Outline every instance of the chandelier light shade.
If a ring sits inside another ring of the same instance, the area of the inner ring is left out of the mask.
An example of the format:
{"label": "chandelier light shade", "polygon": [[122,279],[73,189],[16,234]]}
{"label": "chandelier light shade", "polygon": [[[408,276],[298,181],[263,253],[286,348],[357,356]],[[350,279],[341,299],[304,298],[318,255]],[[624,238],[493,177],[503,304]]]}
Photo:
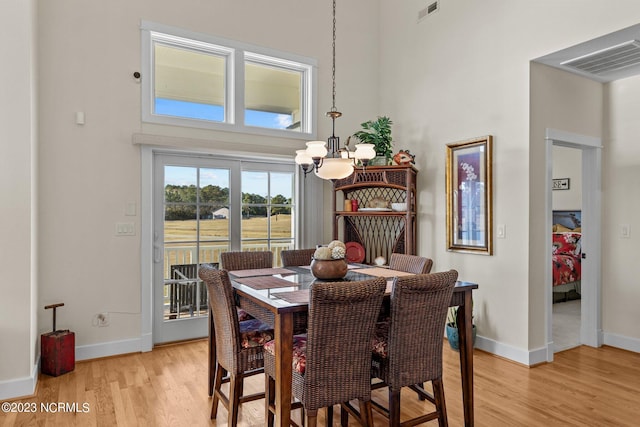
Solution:
{"label": "chandelier light shade", "polygon": [[316,176],[326,180],[341,179],[350,176],[353,172],[354,164],[352,159],[348,158],[334,158],[328,157],[323,159],[321,167],[316,168],[315,171]]}
{"label": "chandelier light shade", "polygon": [[327,141],[311,141],[306,143],[306,150],[296,150],[295,162],[301,166],[305,176],[313,170],[318,177],[329,180],[342,179],[352,174],[358,159],[365,167],[376,154],[372,144],[357,144],[355,152],[351,152],[346,147],[341,149],[339,137],[335,135],[335,120],[343,114],[335,107],[336,89],[336,42],[336,0],[333,0],[333,14],[332,67],[332,109],[325,114],[332,119],[332,134]]}
{"label": "chandelier light shade", "polygon": [[311,141],[306,143],[307,147],[306,153],[312,158],[322,158],[326,156],[328,152],[326,146],[326,142],[322,141]]}
{"label": "chandelier light shade", "polygon": [[354,157],[362,162],[366,166],[369,160],[375,158],[376,154],[374,147],[374,144],[366,143],[356,144],[356,150],[354,154]]}

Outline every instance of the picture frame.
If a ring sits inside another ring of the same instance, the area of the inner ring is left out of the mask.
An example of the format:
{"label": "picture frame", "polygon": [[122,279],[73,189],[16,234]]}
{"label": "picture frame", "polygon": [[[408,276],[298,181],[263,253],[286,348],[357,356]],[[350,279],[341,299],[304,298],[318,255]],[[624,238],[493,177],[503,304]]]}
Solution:
{"label": "picture frame", "polygon": [[446,145],[446,189],[447,207],[446,211],[447,239],[447,250],[461,252],[489,255],[493,255],[492,180],[493,137],[489,135]]}
{"label": "picture frame", "polygon": [[552,190],[569,190],[570,188],[570,179],[568,178],[561,178],[557,179],[553,179],[552,182]]}

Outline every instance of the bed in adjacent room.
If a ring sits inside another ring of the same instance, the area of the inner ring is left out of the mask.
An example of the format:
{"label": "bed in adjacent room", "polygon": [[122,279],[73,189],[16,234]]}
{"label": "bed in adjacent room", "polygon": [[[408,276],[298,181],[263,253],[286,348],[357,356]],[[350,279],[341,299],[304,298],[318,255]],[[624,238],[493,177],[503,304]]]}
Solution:
{"label": "bed in adjacent room", "polygon": [[553,212],[552,259],[553,289],[554,295],[563,294],[565,301],[571,295],[581,295],[581,239],[582,235],[581,228],[581,211],[577,210],[557,210]]}

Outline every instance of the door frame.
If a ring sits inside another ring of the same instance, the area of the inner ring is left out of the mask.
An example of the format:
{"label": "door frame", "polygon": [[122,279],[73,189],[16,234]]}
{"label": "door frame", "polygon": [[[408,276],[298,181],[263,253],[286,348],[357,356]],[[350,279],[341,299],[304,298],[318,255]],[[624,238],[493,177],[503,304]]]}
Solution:
{"label": "door frame", "polygon": [[[601,138],[583,135],[547,128],[545,132],[545,162],[546,166],[545,183],[545,208],[546,222],[545,244],[546,260],[552,260],[552,190],[553,168],[553,145],[580,149],[582,153],[582,228],[588,230],[581,239],[581,246],[587,261],[582,266],[583,283],[581,287],[581,320],[580,343],[594,347],[599,347],[603,344],[601,306],[601,201],[602,151]],[[547,361],[552,362],[554,354],[552,306],[553,300],[551,263],[547,261],[545,265],[545,289]]]}
{"label": "door frame", "polygon": [[[153,169],[154,157],[155,153],[168,154],[206,155],[220,157],[241,157],[249,161],[293,162],[293,157],[264,153],[252,153],[221,150],[193,149],[178,149],[167,146],[139,142],[141,161],[140,228],[141,271],[140,292],[141,322],[140,327],[140,351],[151,351],[154,345],[153,310],[153,262],[154,258],[153,237],[154,230],[153,213]],[[299,216],[296,226],[296,245],[300,247],[311,247],[323,239],[324,229],[322,203],[324,196],[324,180],[318,179],[304,179],[299,167],[295,168],[296,174],[295,194],[298,201]],[[176,146],[186,142],[181,138],[169,138]],[[166,143],[164,137],[158,143]],[[305,203],[311,199],[314,203]],[[306,224],[315,224],[307,228]]]}

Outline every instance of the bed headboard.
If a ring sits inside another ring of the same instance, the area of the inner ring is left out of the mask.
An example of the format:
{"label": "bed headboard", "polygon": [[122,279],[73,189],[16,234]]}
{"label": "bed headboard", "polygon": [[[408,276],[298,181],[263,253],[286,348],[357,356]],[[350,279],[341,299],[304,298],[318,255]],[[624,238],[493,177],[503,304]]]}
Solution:
{"label": "bed headboard", "polygon": [[581,210],[554,210],[552,219],[553,231],[574,231],[581,232]]}

